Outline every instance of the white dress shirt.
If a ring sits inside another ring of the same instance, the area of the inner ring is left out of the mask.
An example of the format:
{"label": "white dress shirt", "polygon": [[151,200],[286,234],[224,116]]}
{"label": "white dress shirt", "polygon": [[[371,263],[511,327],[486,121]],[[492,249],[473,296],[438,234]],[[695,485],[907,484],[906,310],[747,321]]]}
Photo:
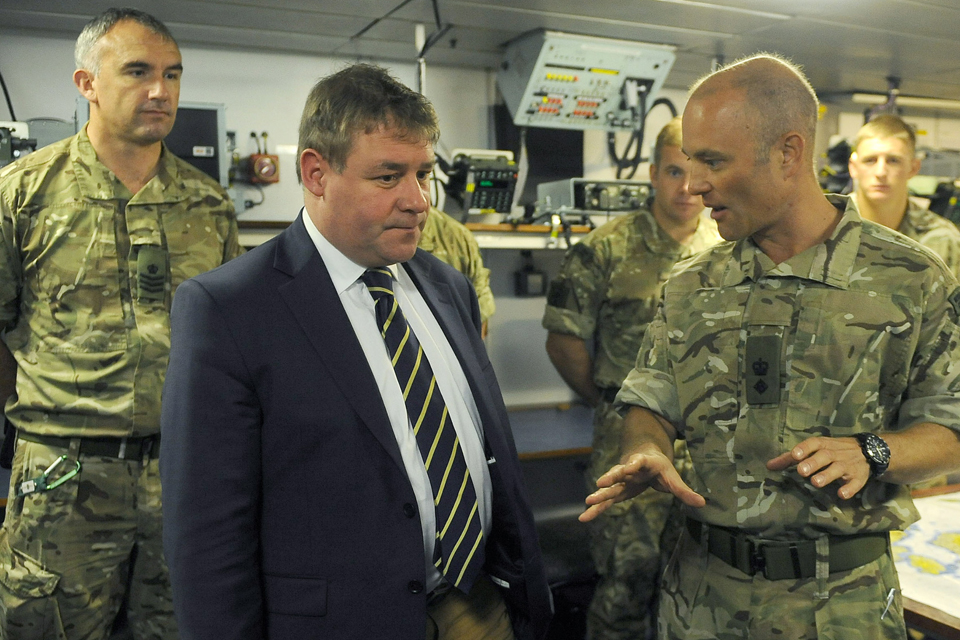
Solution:
{"label": "white dress shirt", "polygon": [[[350,260],[322,235],[304,209],[302,215],[307,232],[314,243],[328,271],[374,377],[396,438],[407,475],[417,499],[423,536],[428,593],[440,584],[442,576],[432,562],[436,532],[436,520],[433,491],[408,415],[402,392],[376,320],[375,303],[366,286],[359,279],[366,269]],[[462,368],[441,327],[405,269],[396,264],[388,266],[395,278],[394,294],[409,325],[419,340],[433,371],[458,437],[478,498],[482,529],[486,537],[490,530],[491,484],[483,442],[483,431],[477,406]]]}

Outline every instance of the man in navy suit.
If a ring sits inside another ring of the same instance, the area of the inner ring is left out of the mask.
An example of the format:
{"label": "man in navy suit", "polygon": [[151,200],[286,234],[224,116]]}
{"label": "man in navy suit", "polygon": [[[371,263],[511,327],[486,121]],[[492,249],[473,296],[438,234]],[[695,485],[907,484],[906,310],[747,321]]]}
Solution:
{"label": "man in navy suit", "polygon": [[[541,638],[547,629],[551,607],[537,539],[500,390],[480,336],[480,312],[474,291],[464,276],[416,247],[429,205],[429,183],[439,128],[430,102],[376,67],[357,64],[321,80],[310,93],[300,125],[299,171],[306,204],[297,220],[282,234],[224,267],[180,285],[173,305],[171,358],[163,398],[161,469],[165,504],[164,539],[180,633],[183,639],[420,638]],[[418,444],[401,385],[376,316],[373,285],[366,285],[364,272],[384,266],[401,314],[421,346],[457,440],[450,458],[465,462],[456,507],[470,506],[471,546],[450,538],[433,477]]]}

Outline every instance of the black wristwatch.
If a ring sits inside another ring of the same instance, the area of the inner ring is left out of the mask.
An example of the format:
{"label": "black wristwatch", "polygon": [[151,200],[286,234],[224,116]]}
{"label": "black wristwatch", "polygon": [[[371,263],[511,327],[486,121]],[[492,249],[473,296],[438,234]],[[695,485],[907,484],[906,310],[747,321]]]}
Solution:
{"label": "black wristwatch", "polygon": [[877,435],[872,433],[859,433],[854,436],[860,444],[863,453],[871,469],[871,476],[875,478],[881,476],[887,469],[889,465],[891,455],[889,447],[885,441]]}

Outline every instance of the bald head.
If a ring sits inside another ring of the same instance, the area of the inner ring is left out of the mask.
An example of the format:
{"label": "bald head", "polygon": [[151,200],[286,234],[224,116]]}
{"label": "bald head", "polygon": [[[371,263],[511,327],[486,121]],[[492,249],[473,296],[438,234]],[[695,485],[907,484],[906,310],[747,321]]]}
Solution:
{"label": "bald head", "polygon": [[770,149],[788,132],[799,132],[807,142],[806,148],[812,160],[813,148],[819,104],[815,93],[809,82],[798,67],[785,59],[771,54],[758,54],[735,62],[698,80],[691,88],[690,102],[703,100],[725,93],[739,98],[743,108],[741,116],[743,127],[752,131],[759,161],[766,160]]}

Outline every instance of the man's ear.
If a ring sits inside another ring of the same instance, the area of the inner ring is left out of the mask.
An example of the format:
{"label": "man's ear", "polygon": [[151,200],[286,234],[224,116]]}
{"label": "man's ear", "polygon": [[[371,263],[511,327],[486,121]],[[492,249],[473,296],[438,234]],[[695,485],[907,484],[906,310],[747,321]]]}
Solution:
{"label": "man's ear", "polygon": [[858,153],[854,150],[850,155],[848,161],[848,171],[851,176],[852,177],[856,178],[858,173],[857,166]]}
{"label": "man's ear", "polygon": [[96,92],[93,87],[94,77],[93,73],[85,69],[77,69],[73,75],[73,81],[82,96],[92,103],[96,102]]}
{"label": "man's ear", "polygon": [[806,145],[806,141],[800,133],[796,132],[789,132],[781,139],[780,148],[782,154],[782,167],[785,176],[792,176],[805,167],[803,158]]}
{"label": "man's ear", "polygon": [[311,193],[318,198],[323,196],[326,182],[326,175],[333,171],[326,159],[319,153],[313,149],[308,148],[302,152],[299,159],[302,185]]}
{"label": "man's ear", "polygon": [[920,158],[914,157],[911,162],[910,167],[910,172],[907,178],[912,178],[918,174],[921,167],[922,162]]}

